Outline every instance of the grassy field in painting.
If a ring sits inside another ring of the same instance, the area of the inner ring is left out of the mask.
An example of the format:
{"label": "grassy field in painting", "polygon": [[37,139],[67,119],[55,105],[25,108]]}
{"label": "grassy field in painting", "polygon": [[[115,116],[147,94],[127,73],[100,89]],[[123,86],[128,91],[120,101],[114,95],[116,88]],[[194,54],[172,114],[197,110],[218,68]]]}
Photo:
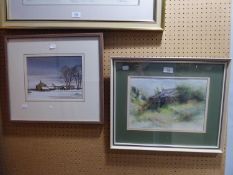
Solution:
{"label": "grassy field in painting", "polygon": [[137,83],[131,82],[129,91],[128,106],[128,119],[127,124],[129,130],[156,130],[188,132],[204,132],[205,121],[206,115],[206,110],[207,82],[204,80],[197,80],[200,82],[191,86],[192,83],[187,83],[183,80],[179,82],[171,80],[168,80],[167,86],[162,86],[155,81],[155,85],[150,79],[150,88],[154,88],[153,93],[150,93],[145,82],[141,86],[137,86]]}

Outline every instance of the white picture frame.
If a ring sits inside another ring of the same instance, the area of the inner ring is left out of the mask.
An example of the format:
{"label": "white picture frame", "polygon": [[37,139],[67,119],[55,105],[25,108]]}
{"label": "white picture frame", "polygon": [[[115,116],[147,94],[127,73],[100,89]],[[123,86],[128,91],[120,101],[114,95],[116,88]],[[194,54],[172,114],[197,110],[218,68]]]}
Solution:
{"label": "white picture frame", "polygon": [[[208,153],[223,153],[226,130],[227,113],[226,106],[227,101],[229,65],[231,59],[191,58],[149,58],[111,57],[111,109],[110,132],[110,149],[129,150],[158,151],[179,152]],[[192,125],[202,117],[199,130],[195,125],[195,130],[188,128],[184,129],[184,125],[192,123]],[[199,110],[198,106],[202,106],[203,110]],[[176,122],[179,123],[177,128]],[[200,97],[201,90],[203,92]]]}
{"label": "white picture frame", "polygon": [[103,86],[102,63],[103,35],[99,33],[78,34],[44,35],[16,36],[8,36],[5,38],[6,44],[8,84],[9,92],[9,105],[10,121],[16,121],[39,122],[69,122],[92,123],[103,123]]}
{"label": "white picture frame", "polygon": [[1,2],[2,14],[2,27],[6,28],[10,27],[19,28],[33,28],[37,27],[44,28],[82,28],[121,29],[144,30],[163,30],[163,12],[165,1],[163,0],[150,0],[146,1],[138,0],[125,0],[127,1],[113,0],[109,1],[103,0],[99,1],[95,0],[93,1],[73,0],[75,1],[67,0],[56,1],[52,0],[44,1],[34,0],[5,0]]}

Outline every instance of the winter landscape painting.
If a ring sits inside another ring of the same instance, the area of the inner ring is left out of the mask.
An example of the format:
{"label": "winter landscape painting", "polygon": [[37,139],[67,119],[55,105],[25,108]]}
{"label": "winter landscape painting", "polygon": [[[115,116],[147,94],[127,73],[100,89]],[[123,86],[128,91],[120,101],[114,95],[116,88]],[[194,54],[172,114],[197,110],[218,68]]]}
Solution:
{"label": "winter landscape painting", "polygon": [[209,87],[209,77],[167,77],[145,76],[129,76],[128,78],[127,123],[127,129],[130,130],[157,131],[180,132],[184,132],[205,133],[206,129]]}
{"label": "winter landscape painting", "polygon": [[40,100],[44,101],[49,100],[47,101],[66,100],[76,100],[80,101],[84,100],[84,85],[83,81],[84,77],[83,70],[83,56],[26,56],[26,71],[25,79],[27,88],[26,89],[26,100],[32,101],[36,100],[36,101]]}

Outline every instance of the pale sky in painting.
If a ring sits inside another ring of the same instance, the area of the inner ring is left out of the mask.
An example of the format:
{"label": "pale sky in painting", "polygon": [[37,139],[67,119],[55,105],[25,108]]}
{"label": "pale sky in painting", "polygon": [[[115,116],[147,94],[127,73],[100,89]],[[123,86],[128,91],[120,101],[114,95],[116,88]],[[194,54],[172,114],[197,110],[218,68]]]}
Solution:
{"label": "pale sky in painting", "polygon": [[191,87],[194,89],[206,89],[207,91],[208,82],[208,78],[203,77],[201,78],[175,78],[157,77],[155,76],[151,77],[147,76],[149,77],[130,77],[128,80],[128,84],[130,87],[134,86],[141,90],[143,90],[143,92],[150,96],[154,94],[156,88],[163,89],[161,88],[167,89],[171,89],[176,87],[179,85],[186,85]]}

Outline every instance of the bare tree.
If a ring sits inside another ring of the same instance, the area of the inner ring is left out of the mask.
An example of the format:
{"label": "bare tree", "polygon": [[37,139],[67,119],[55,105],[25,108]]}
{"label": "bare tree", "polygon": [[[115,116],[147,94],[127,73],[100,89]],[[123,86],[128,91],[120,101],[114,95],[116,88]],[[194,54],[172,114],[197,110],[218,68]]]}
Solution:
{"label": "bare tree", "polygon": [[61,68],[61,72],[62,78],[63,78],[66,85],[66,89],[70,89],[71,87],[71,83],[74,77],[73,76],[73,72],[71,68],[66,65]]}
{"label": "bare tree", "polygon": [[73,78],[75,81],[77,89],[80,89],[82,85],[82,67],[78,65],[76,65],[72,67],[72,70]]}

